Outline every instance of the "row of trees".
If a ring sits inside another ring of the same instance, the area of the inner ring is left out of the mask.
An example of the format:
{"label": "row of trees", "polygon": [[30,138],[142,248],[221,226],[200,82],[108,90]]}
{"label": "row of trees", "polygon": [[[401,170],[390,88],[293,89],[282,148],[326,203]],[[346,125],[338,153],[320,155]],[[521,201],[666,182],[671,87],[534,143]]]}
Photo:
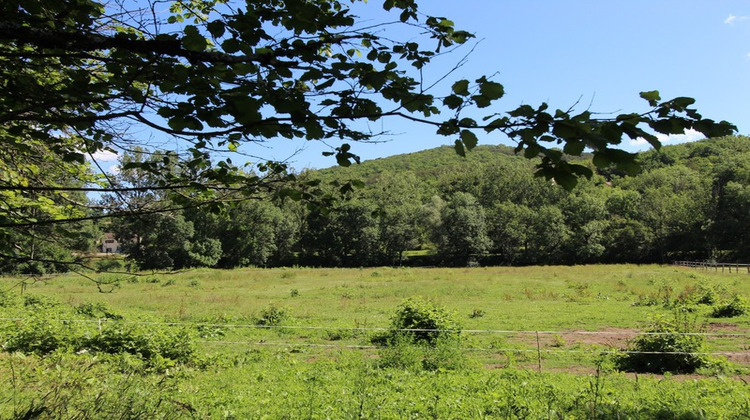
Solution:
{"label": "row of trees", "polygon": [[[367,176],[364,187],[346,192],[342,198],[324,207],[308,207],[291,200],[246,200],[226,212],[215,214],[200,208],[113,220],[111,226],[123,243],[126,253],[143,268],[206,266],[231,267],[251,265],[270,266],[298,264],[328,266],[398,265],[404,263],[407,251],[424,250],[416,261],[423,264],[463,265],[473,262],[501,264],[564,264],[614,262],[667,262],[673,259],[698,259],[747,260],[750,250],[750,138],[732,137],[664,148],[662,152],[650,152],[640,155],[646,172],[634,178],[603,172],[569,192],[533,175],[530,162],[510,155],[502,148],[480,148],[464,162],[445,148],[408,156],[408,166],[426,168],[431,159],[448,159],[451,163],[420,172],[380,170],[391,165],[388,159],[366,163],[359,168],[342,168],[301,174],[298,179],[333,190],[350,177]],[[406,262],[415,263],[413,255]]]}

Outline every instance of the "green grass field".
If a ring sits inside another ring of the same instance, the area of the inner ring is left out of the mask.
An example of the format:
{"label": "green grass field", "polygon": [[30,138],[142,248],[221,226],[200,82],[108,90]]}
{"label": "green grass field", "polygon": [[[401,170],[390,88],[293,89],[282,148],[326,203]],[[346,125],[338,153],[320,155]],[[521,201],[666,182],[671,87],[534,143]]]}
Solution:
{"label": "green grass field", "polygon": [[[18,279],[0,279],[1,342],[7,350],[0,355],[0,418],[20,418],[35,410],[48,417],[74,417],[77,412],[91,417],[234,418],[458,418],[593,417],[733,418],[750,413],[750,388],[747,384],[750,361],[750,315],[713,318],[715,308],[737,296],[750,297],[750,275],[718,273],[666,266],[596,265],[568,267],[497,267],[454,269],[433,268],[192,270],[178,273],[131,276],[109,274],[102,278],[113,283],[111,293],[100,293],[93,281],[69,275],[24,283],[22,294]],[[680,316],[702,334],[711,361],[692,375],[640,375],[614,371],[609,353],[627,348],[629,341],[656,319]],[[448,349],[383,348],[372,339],[388,329],[395,310],[406,297],[422,296],[451,312],[464,329],[460,341]],[[93,346],[74,354],[85,340],[111,346],[146,346],[140,340],[164,343],[162,353],[190,345],[190,358],[155,356],[144,362],[141,352],[116,352]],[[57,339],[52,351],[11,351],[17,343],[40,348]],[[434,369],[420,369],[414,360],[433,360]]]}

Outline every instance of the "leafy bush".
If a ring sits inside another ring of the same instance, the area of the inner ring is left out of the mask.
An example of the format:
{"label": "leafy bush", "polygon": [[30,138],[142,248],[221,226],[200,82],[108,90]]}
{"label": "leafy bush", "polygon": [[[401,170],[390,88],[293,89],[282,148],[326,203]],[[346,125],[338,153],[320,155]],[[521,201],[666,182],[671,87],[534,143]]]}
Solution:
{"label": "leafy bush", "polygon": [[679,314],[673,319],[656,319],[647,330],[645,334],[640,335],[632,341],[627,353],[617,357],[615,361],[616,367],[620,370],[650,373],[662,373],[666,372],[681,373],[692,373],[707,363],[706,355],[698,354],[704,352],[704,337],[699,335],[690,335],[690,333],[701,332],[699,328],[683,314]]}
{"label": "leafy bush", "polygon": [[114,313],[110,310],[106,304],[100,302],[94,303],[88,303],[78,305],[75,309],[75,313],[93,318],[102,319],[108,319],[119,320],[123,318],[122,316]]}
{"label": "leafy bush", "polygon": [[414,344],[409,336],[394,336],[386,347],[380,348],[378,365],[382,368],[391,368],[415,371],[454,371],[469,367],[469,361],[461,350],[457,339],[441,339],[434,345],[423,343]]}
{"label": "leafy bush", "polygon": [[105,258],[107,259],[102,259],[96,262],[95,266],[97,270],[101,272],[120,271],[122,270],[124,265],[122,260],[118,258]]}
{"label": "leafy bush", "polygon": [[110,354],[117,354],[126,353],[135,355],[149,362],[160,362],[164,359],[179,363],[187,363],[195,361],[195,348],[190,335],[187,331],[168,332],[163,330],[144,330],[132,325],[128,325],[121,323],[114,323],[103,329],[101,333],[81,340],[78,348],[91,351]]}
{"label": "leafy bush", "polygon": [[412,297],[403,301],[392,318],[390,336],[401,336],[408,337],[410,342],[417,344],[422,343],[434,346],[441,340],[458,338],[461,328],[456,314],[450,312],[431,301],[418,297]]}
{"label": "leafy bush", "polygon": [[4,351],[45,356],[55,352],[96,353],[119,355],[128,354],[139,360],[142,365],[151,368],[159,368],[188,363],[196,362],[196,350],[192,340],[192,335],[184,331],[175,331],[170,328],[141,327],[136,324],[121,322],[107,322],[102,330],[95,330],[91,327],[96,324],[85,318],[76,318],[82,316],[99,319],[122,320],[122,316],[112,313],[104,303],[87,303],[74,307],[63,305],[50,307],[54,302],[48,299],[27,295],[24,300],[27,312],[26,317],[10,323],[0,325],[0,344]]}
{"label": "leafy bush", "polygon": [[748,311],[748,305],[747,301],[743,298],[739,296],[735,296],[733,300],[727,303],[720,305],[714,307],[710,317],[719,318],[724,318],[740,316],[745,315]]}
{"label": "leafy bush", "polygon": [[392,317],[391,330],[372,339],[374,343],[382,345],[379,353],[380,357],[379,366],[386,368],[397,368],[411,370],[456,370],[467,365],[466,359],[460,350],[460,326],[456,319],[458,315],[450,312],[431,301],[417,297],[405,299]]}
{"label": "leafy bush", "polygon": [[486,314],[484,310],[480,309],[475,309],[469,314],[469,318],[475,319],[476,318],[480,318],[484,316]]}
{"label": "leafy bush", "polygon": [[6,291],[0,290],[0,307],[5,308],[10,308],[15,307],[20,305],[21,300],[17,294]]}
{"label": "leafy bush", "polygon": [[698,296],[695,303],[699,304],[710,305],[715,303],[718,299],[717,292],[715,289],[701,285],[698,288]]}
{"label": "leafy bush", "polygon": [[76,340],[76,334],[72,329],[72,325],[58,321],[46,319],[39,317],[35,317],[30,319],[16,322],[13,326],[4,331],[4,335],[6,339],[3,349],[9,352],[19,352],[31,354],[45,355],[61,349],[72,348]]}
{"label": "leafy bush", "polygon": [[281,325],[289,316],[286,308],[276,306],[272,304],[260,312],[260,316],[257,320],[258,325],[270,326],[274,326]]}
{"label": "leafy bush", "polygon": [[60,302],[57,299],[50,297],[28,294],[23,296],[23,305],[26,307],[30,307],[38,309],[48,309],[60,306]]}

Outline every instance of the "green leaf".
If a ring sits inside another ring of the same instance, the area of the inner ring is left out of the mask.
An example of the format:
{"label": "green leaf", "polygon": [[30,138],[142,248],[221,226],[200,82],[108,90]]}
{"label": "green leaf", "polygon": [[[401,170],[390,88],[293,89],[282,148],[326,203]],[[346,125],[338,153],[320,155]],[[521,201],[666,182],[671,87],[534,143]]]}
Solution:
{"label": "green leaf", "polygon": [[459,156],[464,157],[466,156],[466,152],[463,144],[460,140],[456,140],[454,144],[454,147],[455,151]]}
{"label": "green leaf", "polygon": [[454,95],[449,95],[449,96],[443,99],[443,104],[451,109],[456,109],[460,107],[463,103],[463,99],[461,97]]}
{"label": "green leaf", "polygon": [[187,25],[184,30],[184,35],[182,39],[182,43],[186,49],[194,51],[203,51],[207,48],[208,44],[207,40],[201,35],[196,27],[191,25]]}
{"label": "green leaf", "polygon": [[657,106],[659,101],[661,100],[659,93],[659,91],[655,90],[651,91],[648,91],[640,92],[640,97],[648,101],[650,106]]}
{"label": "green leaf", "polygon": [[469,94],[468,88],[469,84],[469,80],[459,80],[453,84],[452,89],[455,94],[463,96],[468,96]]}
{"label": "green leaf", "polygon": [[501,118],[497,118],[488,124],[486,126],[485,131],[489,133],[490,132],[498,128],[506,127],[509,123],[509,119],[506,117],[499,117]]}
{"label": "green leaf", "polygon": [[234,38],[229,38],[224,41],[223,41],[221,45],[225,53],[232,54],[238,52],[240,49],[240,41]]}
{"label": "green leaf", "polygon": [[671,108],[677,111],[683,111],[689,106],[695,103],[695,99],[688,97],[678,97],[673,99],[669,103]]}
{"label": "green leaf", "polygon": [[554,124],[553,130],[553,134],[567,141],[569,139],[577,139],[579,136],[579,132],[575,129],[577,128],[571,125],[576,123],[568,121],[561,121]]}
{"label": "green leaf", "polygon": [[617,169],[622,171],[629,175],[636,175],[640,173],[642,168],[637,162],[631,160],[631,161],[618,162],[616,165]]}
{"label": "green leaf", "polygon": [[501,98],[504,94],[504,88],[501,84],[494,82],[490,81],[486,81],[480,85],[480,93],[486,98],[490,100],[495,100]]}
{"label": "green leaf", "polygon": [[437,130],[437,134],[442,135],[451,135],[455,134],[459,132],[459,128],[457,124],[458,122],[454,119],[450,119],[450,120],[443,122]]}
{"label": "green leaf", "polygon": [[564,153],[574,156],[580,156],[585,148],[585,143],[582,141],[568,141],[565,145],[563,149]]}
{"label": "green leaf", "polygon": [[222,36],[224,34],[225,30],[225,25],[224,21],[217,20],[210,22],[207,24],[207,28],[213,37],[218,38]]}
{"label": "green leaf", "polygon": [[469,130],[462,130],[460,135],[461,139],[467,150],[471,150],[477,146],[478,140],[477,136],[473,132]]}
{"label": "green leaf", "polygon": [[593,160],[594,165],[598,168],[605,168],[611,164],[612,163],[610,159],[606,156],[601,153],[595,153],[592,160]]}
{"label": "green leaf", "polygon": [[491,105],[491,100],[486,97],[483,95],[475,95],[471,97],[479,108],[485,108]]}
{"label": "green leaf", "polygon": [[579,176],[583,176],[590,180],[593,175],[593,171],[589,168],[585,166],[577,164],[570,164],[568,168],[572,171],[571,172]]}
{"label": "green leaf", "polygon": [[578,178],[574,175],[570,173],[566,172],[556,172],[553,176],[553,178],[557,184],[564,188],[565,190],[570,191],[576,186],[578,182]]}

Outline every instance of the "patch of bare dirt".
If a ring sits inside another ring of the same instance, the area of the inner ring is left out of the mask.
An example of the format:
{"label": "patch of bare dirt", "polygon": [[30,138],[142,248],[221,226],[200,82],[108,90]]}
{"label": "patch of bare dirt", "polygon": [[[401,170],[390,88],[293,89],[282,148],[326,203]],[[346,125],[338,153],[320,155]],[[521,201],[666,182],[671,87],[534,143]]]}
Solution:
{"label": "patch of bare dirt", "polygon": [[707,325],[709,332],[727,332],[744,333],[748,333],[748,331],[740,327],[735,324],[726,322],[712,322]]}
{"label": "patch of bare dirt", "polygon": [[[542,348],[567,348],[573,346],[589,346],[596,345],[615,348],[624,348],[629,340],[635,337],[639,332],[638,330],[626,328],[607,328],[597,331],[571,330],[557,333],[539,333],[539,343]],[[523,337],[518,337],[525,343],[536,345],[536,334],[530,334]]]}

